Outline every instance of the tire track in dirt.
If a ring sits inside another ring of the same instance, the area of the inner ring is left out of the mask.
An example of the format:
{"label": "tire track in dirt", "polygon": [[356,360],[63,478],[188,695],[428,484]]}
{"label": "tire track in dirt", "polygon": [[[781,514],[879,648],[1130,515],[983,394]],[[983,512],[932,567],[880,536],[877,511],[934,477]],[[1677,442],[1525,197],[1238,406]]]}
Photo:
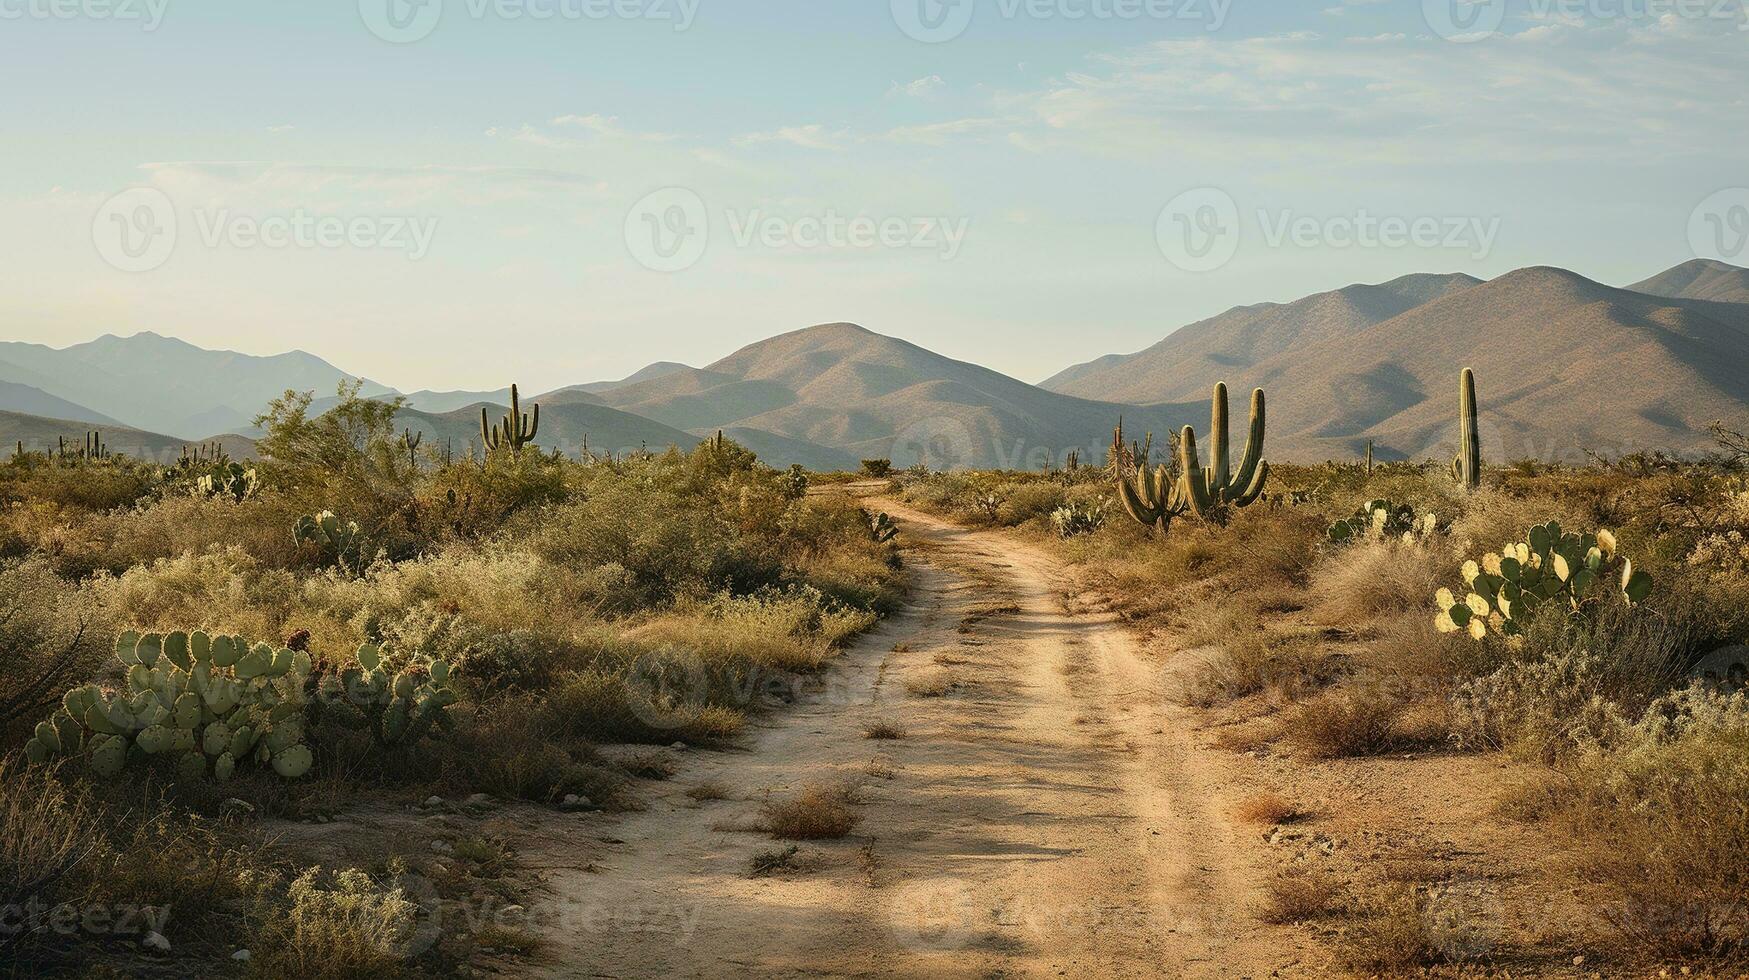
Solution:
{"label": "tire track in dirt", "polygon": [[[1262,926],[1246,912],[1269,857],[1225,816],[1223,756],[1196,743],[1187,711],[1168,704],[1168,677],[1113,617],[1069,613],[1060,598],[1064,571],[1050,555],[1007,534],[959,528],[885,498],[870,501],[898,518],[915,588],[907,608],[853,645],[793,707],[758,718],[743,752],[681,752],[682,768],[641,813],[577,818],[575,831],[533,836],[524,857],[549,867],[555,914],[545,917],[542,973],[549,976],[991,976],[1256,977],[1305,974],[1306,947],[1291,930]],[[748,872],[753,854],[787,846],[756,830],[765,794],[781,799],[812,782],[859,781],[862,822],[846,840],[800,843],[793,868],[757,878]],[[729,788],[730,800],[695,802],[685,791],[710,782]],[[892,742],[866,739],[866,726],[889,721],[906,733]]]}

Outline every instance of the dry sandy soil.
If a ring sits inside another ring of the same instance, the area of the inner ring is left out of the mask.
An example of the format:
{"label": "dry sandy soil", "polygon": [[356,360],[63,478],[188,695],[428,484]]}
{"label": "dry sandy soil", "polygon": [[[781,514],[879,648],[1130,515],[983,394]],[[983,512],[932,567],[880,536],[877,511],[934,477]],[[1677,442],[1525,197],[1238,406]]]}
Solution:
{"label": "dry sandy soil", "polygon": [[[1064,572],[1053,559],[1005,534],[960,529],[886,499],[877,502],[902,523],[904,553],[917,581],[910,606],[847,650],[818,684],[785,710],[764,714],[742,752],[674,751],[680,769],[641,813],[577,816],[574,833],[545,833],[521,845],[522,859],[549,868],[550,905],[534,917],[546,943],[536,971],[546,976],[956,976],[1271,977],[1323,972],[1310,937],[1290,928],[1261,925],[1247,910],[1275,860],[1255,828],[1234,825],[1223,793],[1237,756],[1206,747],[1190,719],[1165,696],[1170,679],[1114,617],[1066,610]],[[856,785],[858,827],[844,839],[803,843],[772,873],[753,874],[754,856],[788,849],[762,830],[764,802],[789,797],[808,784]],[[878,722],[903,731],[901,739],[869,739],[864,732]]]}

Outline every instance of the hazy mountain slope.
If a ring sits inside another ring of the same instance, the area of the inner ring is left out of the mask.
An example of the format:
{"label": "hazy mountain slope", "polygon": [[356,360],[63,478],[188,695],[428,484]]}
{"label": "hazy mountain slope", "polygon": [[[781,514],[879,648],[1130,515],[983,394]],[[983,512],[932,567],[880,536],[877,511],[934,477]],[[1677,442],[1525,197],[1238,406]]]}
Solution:
{"label": "hazy mountain slope", "polygon": [[[0,380],[19,382],[145,430],[197,437],[216,431],[245,428],[270,400],[290,389],[329,394],[349,375],[321,359],[300,351],[260,358],[228,351],[211,351],[149,332],[122,339],[112,335],[64,349],[14,342],[0,343]],[[368,396],[390,392],[388,388],[367,381],[362,392]],[[6,374],[5,365],[15,366],[23,376]]]}
{"label": "hazy mountain slope", "polygon": [[1271,396],[1270,441],[1277,455],[1306,458],[1351,456],[1371,436],[1386,456],[1444,456],[1455,443],[1458,373],[1466,365],[1477,369],[1485,452],[1492,458],[1579,459],[1587,448],[1614,453],[1634,448],[1697,449],[1709,444],[1703,426],[1712,418],[1741,415],[1749,403],[1749,306],[1655,297],[1602,285],[1566,270],[1538,267],[1518,271],[1421,306],[1347,337],[1336,338],[1224,373],[1235,388],[1265,385]]}
{"label": "hazy mountain slope", "polygon": [[[183,448],[196,442],[218,442],[235,458],[246,458],[253,455],[253,442],[241,436],[225,435],[202,440],[186,440],[179,437],[113,425],[98,427],[109,452],[169,464],[179,457]],[[5,458],[10,458],[20,440],[29,451],[55,451],[61,438],[77,449],[93,426],[81,420],[56,419],[9,411],[0,411],[0,447],[4,447]]]}
{"label": "hazy mountain slope", "polygon": [[688,365],[670,361],[659,361],[645,367],[623,379],[616,381],[607,381],[595,382],[574,386],[580,390],[592,393],[599,393],[658,378],[684,370],[692,370]]}
{"label": "hazy mountain slope", "polygon": [[685,370],[603,393],[604,400],[620,408],[698,432],[713,428],[754,429],[831,448],[858,457],[888,457],[905,466],[926,455],[932,465],[1014,466],[1035,468],[1077,447],[1089,463],[1100,453],[1119,414],[1129,414],[1133,428],[1163,431],[1186,417],[1169,406],[1138,409],[1055,394],[988,369],[938,355],[909,343],[843,323],[812,327],[753,344],[705,368]]}
{"label": "hazy mountain slope", "polygon": [[1651,278],[1627,287],[1629,290],[1656,296],[1733,303],[1749,303],[1749,270],[1714,260],[1696,259],[1684,263]]}
{"label": "hazy mountain slope", "polygon": [[483,402],[507,402],[509,397],[509,387],[493,391],[441,391],[421,390],[404,395],[407,408],[427,413],[440,414],[454,411]]}
{"label": "hazy mountain slope", "polygon": [[121,426],[117,420],[52,395],[32,386],[8,381],[0,381],[0,411],[12,412],[46,418],[85,422],[98,426]]}
{"label": "hazy mountain slope", "polygon": [[1421,305],[1474,287],[1481,280],[1465,275],[1414,274],[1377,285],[1353,285],[1284,304],[1270,303],[1241,307],[1179,329],[1146,350],[1130,355],[1110,355],[1066,370],[1041,383],[1041,387],[1060,393],[1140,403],[1186,400],[1204,394],[1218,375],[1255,365],[1269,357],[1345,337]]}
{"label": "hazy mountain slope", "polygon": [[[540,428],[534,443],[545,452],[556,448],[575,458],[586,443],[594,454],[633,452],[645,447],[658,452],[673,444],[687,450],[701,441],[696,436],[658,422],[601,405],[574,403],[551,405],[542,403]],[[425,435],[424,446],[442,449],[445,444],[459,457],[480,444],[480,408],[485,407],[494,424],[508,411],[508,398],[499,403],[479,403],[447,413],[427,413],[405,408],[396,417],[396,425]],[[539,399],[524,399],[523,410],[528,413]]]}

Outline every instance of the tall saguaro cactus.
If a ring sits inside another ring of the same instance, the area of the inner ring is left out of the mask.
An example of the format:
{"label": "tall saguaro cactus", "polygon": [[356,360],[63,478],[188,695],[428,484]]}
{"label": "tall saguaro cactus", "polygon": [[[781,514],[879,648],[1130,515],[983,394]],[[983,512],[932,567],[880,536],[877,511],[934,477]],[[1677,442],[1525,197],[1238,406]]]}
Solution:
{"label": "tall saguaro cactus", "polygon": [[518,387],[512,384],[510,412],[495,426],[490,423],[486,408],[481,409],[481,423],[482,439],[487,453],[508,447],[513,453],[520,453],[522,448],[532,443],[538,432],[540,412],[539,403],[535,404],[532,417],[521,412]]}
{"label": "tall saguaro cactus", "polygon": [[1270,465],[1262,458],[1265,433],[1265,396],[1261,387],[1252,394],[1249,431],[1245,448],[1236,473],[1229,468],[1228,393],[1225,383],[1217,383],[1214,389],[1211,416],[1210,464],[1206,469],[1200,465],[1193,426],[1184,426],[1181,440],[1182,496],[1196,515],[1205,519],[1218,516],[1226,507],[1246,507],[1260,498],[1267,481]]}
{"label": "tall saguaro cactus", "polygon": [[1451,466],[1452,477],[1466,489],[1477,489],[1481,484],[1481,459],[1478,417],[1474,371],[1466,367],[1462,372],[1460,383],[1460,449]]}

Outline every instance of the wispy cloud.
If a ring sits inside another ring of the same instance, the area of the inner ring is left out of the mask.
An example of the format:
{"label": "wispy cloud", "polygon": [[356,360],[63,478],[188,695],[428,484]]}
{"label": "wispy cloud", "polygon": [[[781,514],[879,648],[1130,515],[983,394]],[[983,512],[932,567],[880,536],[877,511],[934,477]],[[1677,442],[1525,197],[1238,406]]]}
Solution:
{"label": "wispy cloud", "polygon": [[928,98],[934,95],[946,85],[940,74],[935,74],[904,83],[894,82],[888,92],[889,96],[901,96],[913,98]]}

